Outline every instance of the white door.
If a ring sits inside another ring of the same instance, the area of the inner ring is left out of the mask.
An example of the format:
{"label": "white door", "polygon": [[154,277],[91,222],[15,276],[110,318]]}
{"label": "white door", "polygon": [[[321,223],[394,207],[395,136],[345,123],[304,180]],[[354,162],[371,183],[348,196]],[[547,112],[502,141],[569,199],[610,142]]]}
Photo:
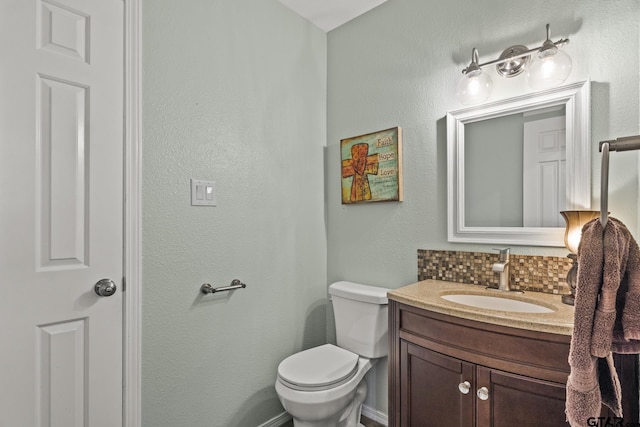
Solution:
{"label": "white door", "polygon": [[[0,344],[0,427],[117,427],[122,425],[123,149],[123,0],[1,0],[0,8]],[[113,279],[118,289],[112,296],[97,296],[93,284],[104,278]]]}
{"label": "white door", "polygon": [[565,115],[524,123],[523,178],[523,226],[528,227],[564,227],[564,221],[559,213],[566,205],[566,130]]}

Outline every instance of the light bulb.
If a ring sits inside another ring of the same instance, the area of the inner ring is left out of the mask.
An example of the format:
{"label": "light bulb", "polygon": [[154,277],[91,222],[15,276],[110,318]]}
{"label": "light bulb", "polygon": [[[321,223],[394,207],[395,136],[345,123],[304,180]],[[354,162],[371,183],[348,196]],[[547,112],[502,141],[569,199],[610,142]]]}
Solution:
{"label": "light bulb", "polygon": [[457,97],[460,102],[465,105],[471,105],[483,102],[489,97],[492,87],[492,80],[488,74],[483,73],[481,69],[476,69],[466,73],[459,82],[457,88]]}
{"label": "light bulb", "polygon": [[582,233],[581,229],[577,228],[573,228],[567,232],[566,241],[566,246],[571,253],[577,254],[578,249],[581,238]]}
{"label": "light bulb", "polygon": [[571,71],[572,65],[572,61],[569,55],[565,52],[554,46],[552,48],[542,49],[535,55],[533,60],[528,69],[526,74],[528,85],[534,89],[544,89],[560,85],[567,79]]}
{"label": "light bulb", "polygon": [[573,254],[577,255],[582,233],[582,229],[586,223],[598,217],[600,213],[599,211],[581,210],[572,210],[568,211],[561,211],[560,213],[565,220],[566,224],[564,240],[566,248]]}

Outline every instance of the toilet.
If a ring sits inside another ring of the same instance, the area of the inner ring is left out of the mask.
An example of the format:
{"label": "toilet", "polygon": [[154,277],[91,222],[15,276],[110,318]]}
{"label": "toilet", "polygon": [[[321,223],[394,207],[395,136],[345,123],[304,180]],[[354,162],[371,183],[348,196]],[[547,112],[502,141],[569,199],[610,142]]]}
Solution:
{"label": "toilet", "polygon": [[337,345],[327,344],[299,352],[288,357],[279,364],[275,388],[284,409],[293,417],[294,427],[360,427],[361,408],[367,392],[367,388],[364,376],[379,359],[388,355],[388,306],[387,293],[389,289],[343,281],[330,284],[329,291],[333,303],[336,331]]}

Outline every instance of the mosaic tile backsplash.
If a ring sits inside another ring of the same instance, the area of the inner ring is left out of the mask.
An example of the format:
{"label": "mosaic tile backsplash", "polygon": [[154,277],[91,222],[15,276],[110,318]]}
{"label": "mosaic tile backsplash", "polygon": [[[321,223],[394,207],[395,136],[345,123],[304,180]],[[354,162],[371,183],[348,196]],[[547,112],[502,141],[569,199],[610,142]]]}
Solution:
{"label": "mosaic tile backsplash", "polygon": [[[492,271],[492,264],[498,261],[498,253],[493,253],[428,250],[418,249],[418,280],[432,279],[485,286],[498,286],[499,274]],[[569,288],[566,282],[567,274],[573,262],[567,257],[533,256],[510,254],[510,283],[511,289],[525,291],[532,291],[556,294],[569,294]]]}

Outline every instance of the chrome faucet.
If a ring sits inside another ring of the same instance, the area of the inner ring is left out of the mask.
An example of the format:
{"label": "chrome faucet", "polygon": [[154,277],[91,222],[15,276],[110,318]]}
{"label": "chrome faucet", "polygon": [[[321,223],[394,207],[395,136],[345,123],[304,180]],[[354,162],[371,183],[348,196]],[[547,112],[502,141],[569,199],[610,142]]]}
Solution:
{"label": "chrome faucet", "polygon": [[510,263],[509,257],[510,253],[510,248],[505,248],[503,249],[495,249],[499,251],[499,261],[493,264],[492,268],[493,272],[496,272],[500,274],[498,288],[498,290],[505,291],[510,291],[510,281],[509,277]]}

